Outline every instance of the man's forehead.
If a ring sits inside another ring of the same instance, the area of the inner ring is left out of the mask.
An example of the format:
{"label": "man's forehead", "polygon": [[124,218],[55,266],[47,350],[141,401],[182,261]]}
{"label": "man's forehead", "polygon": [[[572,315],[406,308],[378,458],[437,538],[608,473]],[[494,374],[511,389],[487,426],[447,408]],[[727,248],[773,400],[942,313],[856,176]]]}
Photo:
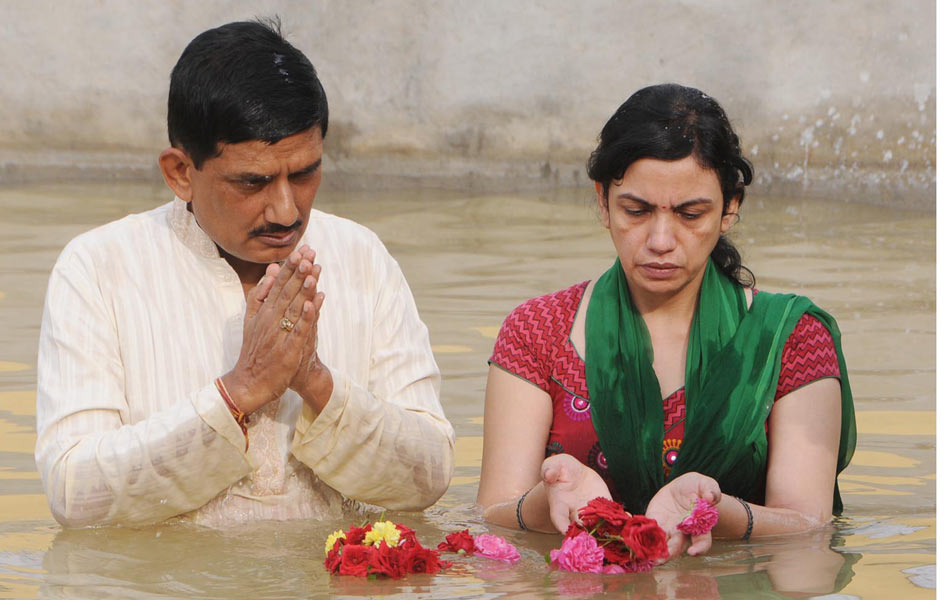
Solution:
{"label": "man's forehead", "polygon": [[322,158],[322,136],[319,128],[311,130],[286,137],[272,144],[262,140],[251,140],[234,143],[219,143],[217,156],[209,160],[218,168],[230,171],[235,170],[252,170],[256,168],[269,168],[280,162],[289,161],[293,168],[302,168]]}

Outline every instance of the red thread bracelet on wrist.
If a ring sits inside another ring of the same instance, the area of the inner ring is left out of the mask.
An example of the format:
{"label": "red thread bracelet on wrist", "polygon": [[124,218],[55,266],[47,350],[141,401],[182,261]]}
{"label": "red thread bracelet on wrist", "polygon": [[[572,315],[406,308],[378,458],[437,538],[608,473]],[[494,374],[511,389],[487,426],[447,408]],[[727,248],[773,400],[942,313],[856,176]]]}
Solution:
{"label": "red thread bracelet on wrist", "polygon": [[221,378],[219,377],[215,379],[215,385],[219,393],[227,405],[231,414],[241,429],[246,441],[245,452],[249,450],[249,437],[247,427],[247,415],[237,407],[231,398]]}

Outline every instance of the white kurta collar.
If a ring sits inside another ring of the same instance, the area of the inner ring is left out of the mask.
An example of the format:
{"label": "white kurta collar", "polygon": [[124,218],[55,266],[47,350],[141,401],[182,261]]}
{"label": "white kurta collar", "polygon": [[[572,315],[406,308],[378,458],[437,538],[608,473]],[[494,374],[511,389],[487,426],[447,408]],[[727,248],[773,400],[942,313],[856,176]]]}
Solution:
{"label": "white kurta collar", "polygon": [[168,215],[170,226],[183,244],[205,258],[221,258],[218,249],[214,242],[198,224],[193,214],[188,210],[187,203],[176,197],[173,202],[172,208]]}

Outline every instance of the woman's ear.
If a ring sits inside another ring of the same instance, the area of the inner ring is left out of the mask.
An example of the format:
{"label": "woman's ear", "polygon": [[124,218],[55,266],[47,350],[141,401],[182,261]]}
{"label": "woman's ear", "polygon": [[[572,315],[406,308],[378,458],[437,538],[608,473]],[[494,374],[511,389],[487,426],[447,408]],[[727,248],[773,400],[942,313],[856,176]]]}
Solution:
{"label": "woman's ear", "polygon": [[606,195],[607,192],[604,187],[600,182],[595,182],[595,192],[597,196],[597,200],[598,208],[602,224],[605,228],[609,228],[610,224],[608,205]]}
{"label": "woman's ear", "polygon": [[738,196],[735,196],[730,199],[724,211],[721,221],[721,235],[726,233],[739,221],[739,205]]}
{"label": "woman's ear", "polygon": [[167,185],[179,198],[186,202],[192,201],[193,192],[190,169],[193,163],[185,152],[178,148],[170,147],[162,151],[158,160],[160,169]]}

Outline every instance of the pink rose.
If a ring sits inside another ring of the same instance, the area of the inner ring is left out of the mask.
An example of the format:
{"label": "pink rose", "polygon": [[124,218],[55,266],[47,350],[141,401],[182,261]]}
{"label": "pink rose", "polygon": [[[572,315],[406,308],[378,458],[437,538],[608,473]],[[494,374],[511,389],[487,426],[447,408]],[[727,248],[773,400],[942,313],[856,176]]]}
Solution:
{"label": "pink rose", "polygon": [[603,574],[623,574],[627,572],[622,566],[615,564],[608,564],[603,567],[600,572]]}
{"label": "pink rose", "polygon": [[550,554],[552,564],[565,571],[592,573],[601,573],[604,559],[604,550],[598,546],[596,539],[586,532],[582,532],[574,537],[564,537],[561,548],[552,550]]}
{"label": "pink rose", "polygon": [[520,560],[521,556],[517,549],[501,537],[488,534],[483,534],[474,538],[475,555],[505,562],[511,564]]}
{"label": "pink rose", "polygon": [[695,503],[692,512],[682,522],[677,525],[677,529],[686,534],[692,536],[701,535],[709,532],[718,523],[718,509],[703,498],[698,498]]}

